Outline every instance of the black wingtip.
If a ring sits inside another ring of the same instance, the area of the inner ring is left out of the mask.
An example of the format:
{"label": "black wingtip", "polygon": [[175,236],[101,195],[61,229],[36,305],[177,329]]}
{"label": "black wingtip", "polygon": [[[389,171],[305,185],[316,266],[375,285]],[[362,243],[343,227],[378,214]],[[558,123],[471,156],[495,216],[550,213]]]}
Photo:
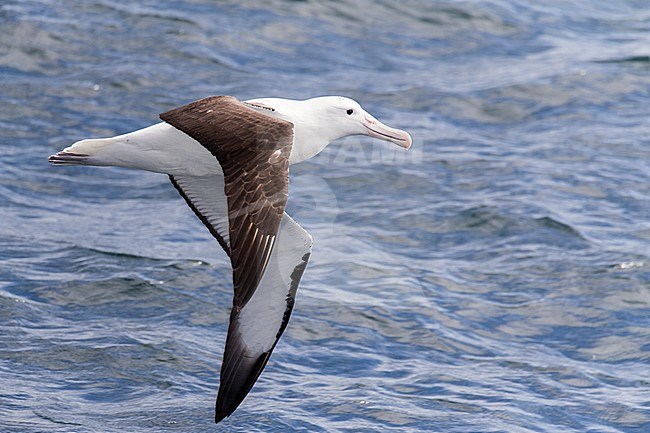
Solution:
{"label": "black wingtip", "polygon": [[224,412],[220,412],[218,409],[215,416],[215,423],[217,424],[223,420],[224,419],[230,416],[231,413]]}
{"label": "black wingtip", "polygon": [[248,392],[247,391],[242,395],[241,391],[238,395],[230,397],[219,395],[216,402],[215,423],[218,423],[224,419],[230,416],[234,412],[244,399]]}
{"label": "black wingtip", "polygon": [[218,423],[233,413],[238,408],[250,391],[266,365],[270,357],[273,348],[256,358],[247,358],[243,363],[241,358],[237,359],[226,359],[222,365],[221,378],[216,404],[215,423]]}

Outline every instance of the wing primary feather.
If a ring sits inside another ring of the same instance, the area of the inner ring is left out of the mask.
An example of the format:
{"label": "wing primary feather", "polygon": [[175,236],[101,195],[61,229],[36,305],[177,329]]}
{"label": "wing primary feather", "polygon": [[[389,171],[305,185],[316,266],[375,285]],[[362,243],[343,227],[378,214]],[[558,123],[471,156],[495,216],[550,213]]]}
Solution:
{"label": "wing primary feather", "polygon": [[311,253],[311,236],[285,214],[277,238],[270,238],[265,241],[271,253],[267,270],[256,292],[242,310],[233,308],[221,372],[221,380],[216,405],[216,422],[220,421],[231,414],[241,403],[249,392],[265,367],[288,323],[294,306],[298,285],[306,267]]}

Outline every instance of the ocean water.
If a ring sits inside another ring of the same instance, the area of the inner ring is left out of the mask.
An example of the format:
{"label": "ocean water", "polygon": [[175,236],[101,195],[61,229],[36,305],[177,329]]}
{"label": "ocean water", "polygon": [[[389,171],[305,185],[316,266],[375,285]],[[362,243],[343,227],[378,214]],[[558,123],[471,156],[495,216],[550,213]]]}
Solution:
{"label": "ocean water", "polygon": [[[116,432],[650,432],[650,4],[645,0],[552,0],[266,1],[2,0],[0,10],[0,432]],[[48,166],[47,156],[80,139],[124,133],[156,122],[158,113],[199,98],[220,93],[245,98],[273,96],[303,99],[328,93],[350,96],[387,124],[411,131],[415,143],[409,153],[362,136],[340,140],[311,161],[293,167],[289,213],[315,237],[314,252],[300,289],[291,322],[256,386],[232,417],[215,427],[213,408],[231,301],[230,267],[225,255],[163,175],[112,168]]]}

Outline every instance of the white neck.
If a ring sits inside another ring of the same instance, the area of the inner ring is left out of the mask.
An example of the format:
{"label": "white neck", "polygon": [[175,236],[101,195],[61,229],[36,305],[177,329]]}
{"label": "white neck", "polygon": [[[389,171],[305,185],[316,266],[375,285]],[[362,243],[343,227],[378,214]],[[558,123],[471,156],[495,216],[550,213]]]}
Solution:
{"label": "white neck", "polygon": [[294,124],[294,140],[290,160],[290,164],[298,163],[313,157],[319,153],[329,144],[333,141],[343,136],[340,132],[328,125],[328,119],[317,116],[314,107],[304,101],[275,98],[263,98],[259,99],[251,100],[245,102],[257,102],[272,107],[276,111],[269,111],[264,113],[289,121]]}

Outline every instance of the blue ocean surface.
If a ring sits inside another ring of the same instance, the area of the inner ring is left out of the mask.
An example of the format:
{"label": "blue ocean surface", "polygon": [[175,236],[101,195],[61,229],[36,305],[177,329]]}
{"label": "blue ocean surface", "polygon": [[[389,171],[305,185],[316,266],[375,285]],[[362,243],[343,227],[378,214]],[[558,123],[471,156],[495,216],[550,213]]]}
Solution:
{"label": "blue ocean surface", "polygon": [[[650,3],[646,0],[560,0],[252,1],[2,0],[0,10],[0,433],[128,432],[572,432],[581,433],[650,432]],[[255,387],[232,417],[214,426],[214,404],[232,297],[230,261],[163,175],[110,167],[52,167],[46,157],[82,138],[113,136],[156,123],[159,113],[202,97],[222,94],[242,99],[271,96],[301,99],[322,95],[349,95],[386,124],[410,131],[415,143],[409,152],[364,136],[339,140],[310,161],[293,166],[289,213],[314,236],[315,244],[289,326]]]}

